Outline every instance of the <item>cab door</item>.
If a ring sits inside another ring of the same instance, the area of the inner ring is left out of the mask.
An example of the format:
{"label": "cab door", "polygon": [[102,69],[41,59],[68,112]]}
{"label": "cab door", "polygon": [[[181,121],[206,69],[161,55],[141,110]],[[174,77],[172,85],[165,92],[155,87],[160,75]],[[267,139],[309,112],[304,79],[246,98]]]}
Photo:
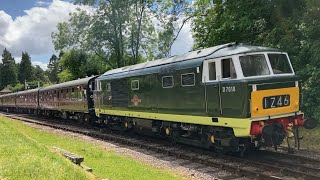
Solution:
{"label": "cab door", "polygon": [[214,59],[212,60],[205,60],[203,66],[203,77],[202,82],[204,83],[205,89],[205,110],[207,115],[215,117],[219,117],[221,113],[221,108],[220,87],[220,80],[219,82],[220,76],[219,78],[220,70],[220,63],[219,59]]}
{"label": "cab door", "polygon": [[236,68],[235,63],[236,61],[231,57],[218,58],[220,59],[208,60],[204,61],[204,72],[203,81],[205,82],[206,96],[206,111],[208,115],[213,116],[230,116],[228,117],[236,116],[241,112],[239,112],[241,105],[242,101],[238,101],[242,96],[241,92],[243,88],[241,86],[241,82],[237,80],[238,68]]}

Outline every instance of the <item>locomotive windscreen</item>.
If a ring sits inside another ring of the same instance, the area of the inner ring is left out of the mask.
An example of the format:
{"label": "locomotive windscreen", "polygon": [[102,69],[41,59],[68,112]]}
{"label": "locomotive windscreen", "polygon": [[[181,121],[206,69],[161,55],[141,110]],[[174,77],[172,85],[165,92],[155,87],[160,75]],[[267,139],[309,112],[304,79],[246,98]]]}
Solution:
{"label": "locomotive windscreen", "polygon": [[288,73],[292,73],[292,70],[288,59],[286,55],[284,54],[268,54],[268,57],[274,74],[281,74]]}

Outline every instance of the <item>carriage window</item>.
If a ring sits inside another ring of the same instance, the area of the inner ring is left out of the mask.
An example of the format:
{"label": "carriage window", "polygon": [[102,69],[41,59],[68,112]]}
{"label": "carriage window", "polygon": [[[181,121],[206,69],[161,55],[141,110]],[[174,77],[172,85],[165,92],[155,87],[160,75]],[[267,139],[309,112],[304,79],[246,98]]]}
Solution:
{"label": "carriage window", "polygon": [[233,62],[231,58],[227,58],[229,59],[222,59],[221,64],[222,68],[221,66],[223,78],[236,79],[237,77],[235,69]]}
{"label": "carriage window", "polygon": [[93,91],[95,86],[95,82],[93,80],[89,86],[90,93],[91,92]]}
{"label": "carriage window", "polygon": [[195,84],[195,74],[193,73],[188,73],[186,74],[182,74],[181,77],[181,85],[184,86],[194,86]]}
{"label": "carriage window", "polygon": [[216,80],[216,67],[215,62],[211,62],[208,64],[209,70],[209,80],[211,81],[212,80]]}
{"label": "carriage window", "polygon": [[262,54],[255,54],[257,55],[253,55],[241,56],[239,57],[242,70],[245,77],[257,76],[270,75],[270,73],[265,56]]}
{"label": "carriage window", "polygon": [[131,81],[131,89],[134,90],[139,90],[139,80],[135,80]]}
{"label": "carriage window", "polygon": [[172,88],[173,86],[173,76],[165,76],[163,77],[162,78],[162,87],[165,88]]}
{"label": "carriage window", "polygon": [[86,89],[84,87],[83,92],[83,100],[84,100],[88,97],[86,96],[87,94]]}
{"label": "carriage window", "polygon": [[281,74],[288,73],[292,73],[292,70],[290,66],[289,61],[286,55],[284,54],[268,54],[269,60],[274,74]]}
{"label": "carriage window", "polygon": [[111,85],[112,84],[108,83],[107,82],[106,87],[107,92],[110,92],[111,90]]}

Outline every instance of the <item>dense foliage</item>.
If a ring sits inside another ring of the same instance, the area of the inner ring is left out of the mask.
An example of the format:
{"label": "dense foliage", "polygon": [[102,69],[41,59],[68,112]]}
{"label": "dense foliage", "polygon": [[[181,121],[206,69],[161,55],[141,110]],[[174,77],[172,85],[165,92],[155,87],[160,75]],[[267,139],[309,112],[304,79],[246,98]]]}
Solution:
{"label": "dense foliage", "polygon": [[183,1],[173,1],[139,0],[122,1],[114,0],[104,0],[100,1],[90,0],[78,0],[76,3],[92,5],[92,11],[79,9],[78,11],[72,14],[69,20],[58,24],[58,31],[52,34],[54,46],[57,51],[77,48],[83,50],[91,56],[96,54],[110,68],[115,68],[138,63],[147,60],[151,60],[169,55],[170,47],[175,36],[174,30],[179,28],[177,17],[182,16],[190,4]]}
{"label": "dense foliage", "polygon": [[30,81],[32,77],[32,66],[30,56],[29,57],[28,53],[24,52],[23,51],[21,61],[19,66],[18,75],[18,79],[20,83],[22,83],[26,81]]}
{"label": "dense foliage", "polygon": [[44,85],[45,84],[49,82],[49,80],[44,71],[40,66],[32,66],[31,62],[31,58],[27,52],[23,52],[22,55],[21,62],[18,64],[16,64],[15,60],[7,49],[4,49],[4,50],[2,54],[2,63],[0,63],[0,89],[7,88],[13,91],[18,91],[23,90],[27,88],[33,88]]}
{"label": "dense foliage", "polygon": [[0,83],[1,81],[1,87],[4,87],[10,84],[14,84],[17,83],[17,70],[16,66],[15,61],[10,52],[6,49],[4,49],[2,56],[2,62],[0,72],[1,74],[0,79],[1,77]]}

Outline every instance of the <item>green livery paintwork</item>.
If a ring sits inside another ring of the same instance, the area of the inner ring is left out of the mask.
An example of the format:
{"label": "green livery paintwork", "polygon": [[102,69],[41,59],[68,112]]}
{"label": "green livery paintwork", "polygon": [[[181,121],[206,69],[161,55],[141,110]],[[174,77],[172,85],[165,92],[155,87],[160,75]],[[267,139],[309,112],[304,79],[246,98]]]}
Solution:
{"label": "green livery paintwork", "polygon": [[[239,48],[227,48],[207,58],[201,58],[175,62],[128,71],[119,70],[115,70],[116,73],[110,73],[100,77],[96,80],[101,83],[101,90],[95,92],[95,97],[96,113],[98,116],[105,115],[115,115],[157,120],[215,126],[226,127],[231,127],[237,137],[241,137],[250,136],[249,132],[251,127],[251,119],[250,101],[252,89],[252,85],[256,85],[257,90],[274,89],[293,87],[298,79],[295,75],[281,76],[274,76],[245,79],[225,79],[218,81],[207,83],[202,83],[203,65],[203,61],[207,59],[212,59],[241,53],[262,51],[276,51],[275,49],[245,48],[245,52],[240,50],[245,46],[239,46]],[[114,97],[112,93],[116,89],[111,85],[111,91],[107,91],[107,83],[112,84],[119,81],[124,81],[126,88],[126,99],[121,106],[115,105]],[[195,86],[181,86],[181,75],[187,73],[195,73]],[[162,88],[162,78],[166,76],[173,76],[174,87],[169,88]],[[139,90],[131,90],[131,82],[135,80],[139,80]],[[213,118],[218,118],[218,122],[212,122]]]}

